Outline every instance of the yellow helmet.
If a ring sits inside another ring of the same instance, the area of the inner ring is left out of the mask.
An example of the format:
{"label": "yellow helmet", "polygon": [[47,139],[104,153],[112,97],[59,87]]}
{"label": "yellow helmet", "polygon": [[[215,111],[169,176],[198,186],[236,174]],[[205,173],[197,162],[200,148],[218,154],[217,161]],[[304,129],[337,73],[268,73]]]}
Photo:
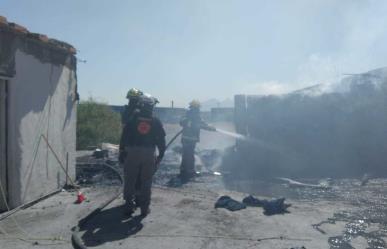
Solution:
{"label": "yellow helmet", "polygon": [[200,102],[197,100],[192,100],[189,104],[189,108],[194,109],[192,108],[196,108],[199,109],[201,106]]}
{"label": "yellow helmet", "polygon": [[139,97],[143,95],[143,92],[135,88],[131,88],[128,92],[126,98],[129,99],[135,97]]}

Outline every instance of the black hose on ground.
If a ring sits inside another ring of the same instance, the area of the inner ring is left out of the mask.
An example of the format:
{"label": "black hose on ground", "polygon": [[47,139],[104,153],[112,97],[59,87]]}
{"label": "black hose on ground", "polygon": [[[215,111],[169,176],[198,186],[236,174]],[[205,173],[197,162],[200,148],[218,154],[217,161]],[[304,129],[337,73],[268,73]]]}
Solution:
{"label": "black hose on ground", "polygon": [[73,233],[72,234],[71,240],[72,242],[73,248],[78,249],[87,249],[79,235],[79,232],[86,224],[88,222],[97,215],[107,206],[115,200],[120,196],[122,191],[123,179],[121,174],[118,170],[111,166],[105,163],[101,164],[103,165],[110,169],[115,173],[116,173],[119,179],[121,184],[116,194],[110,199],[103,203],[96,209],[90,213],[85,217],[81,220],[80,220],[76,226],[72,228]]}

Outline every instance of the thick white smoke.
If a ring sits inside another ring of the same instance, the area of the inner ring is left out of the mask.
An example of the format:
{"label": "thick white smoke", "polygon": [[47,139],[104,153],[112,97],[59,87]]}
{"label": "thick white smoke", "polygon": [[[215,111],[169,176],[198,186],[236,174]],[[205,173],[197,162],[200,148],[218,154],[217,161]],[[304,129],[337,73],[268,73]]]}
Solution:
{"label": "thick white smoke", "polygon": [[[387,47],[384,45],[387,39],[387,1],[341,1],[325,0],[313,1],[314,8],[310,1],[304,0],[299,1],[295,1],[294,5],[301,7],[300,10],[300,18],[310,19],[310,16],[316,16],[316,22],[321,22],[324,29],[318,30],[312,30],[309,34],[302,31],[308,30],[300,26],[300,31],[295,35],[299,35],[308,40],[308,36],[321,36],[329,45],[323,47],[309,44],[315,51],[309,52],[304,61],[298,65],[295,79],[285,80],[277,80],[274,76],[271,81],[258,82],[247,84],[244,89],[244,93],[264,95],[275,95],[287,93],[303,88],[319,84],[332,84],[327,86],[327,91],[333,91],[335,86],[334,83],[339,82],[347,74],[351,74],[362,73],[373,69],[387,66],[387,58],[383,55],[387,54]],[[325,14],[324,19],[319,21],[321,10],[332,9],[332,15],[337,12],[340,16],[332,16],[329,21]]]}

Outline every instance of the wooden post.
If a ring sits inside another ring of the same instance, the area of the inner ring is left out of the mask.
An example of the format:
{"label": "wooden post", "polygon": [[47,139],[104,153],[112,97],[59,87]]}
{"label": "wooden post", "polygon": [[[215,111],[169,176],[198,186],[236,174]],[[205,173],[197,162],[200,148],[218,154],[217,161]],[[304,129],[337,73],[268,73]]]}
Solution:
{"label": "wooden post", "polygon": [[48,147],[51,151],[54,156],[59,164],[59,165],[64,172],[65,172],[66,176],[73,186],[77,186],[76,185],[74,181],[68,174],[68,173],[65,168],[63,164],[60,160],[57,154],[51,146],[49,142],[46,137],[42,134],[41,135],[41,136],[45,141]]}

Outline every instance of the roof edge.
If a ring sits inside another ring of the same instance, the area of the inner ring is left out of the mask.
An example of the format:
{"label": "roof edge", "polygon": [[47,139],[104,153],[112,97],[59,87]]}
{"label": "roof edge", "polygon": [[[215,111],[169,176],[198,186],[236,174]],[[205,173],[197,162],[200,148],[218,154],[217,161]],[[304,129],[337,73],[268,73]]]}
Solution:
{"label": "roof edge", "polygon": [[8,22],[7,18],[3,16],[0,16],[0,31],[7,32],[20,37],[24,39],[32,40],[36,42],[38,42],[45,46],[55,49],[62,50],[60,51],[65,52],[74,55],[76,54],[76,50],[72,45],[62,41],[56,40],[58,39],[49,38],[47,35],[36,33],[31,32],[25,27],[16,23],[10,22]]}

